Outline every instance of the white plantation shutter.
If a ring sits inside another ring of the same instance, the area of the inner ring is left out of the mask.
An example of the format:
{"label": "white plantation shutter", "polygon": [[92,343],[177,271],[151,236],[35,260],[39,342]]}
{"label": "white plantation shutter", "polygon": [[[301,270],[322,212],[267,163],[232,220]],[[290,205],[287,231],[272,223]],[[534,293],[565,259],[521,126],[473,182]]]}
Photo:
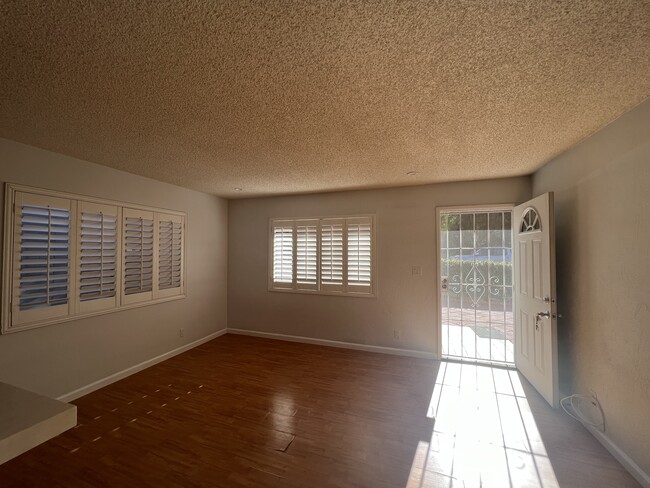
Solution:
{"label": "white plantation shutter", "polygon": [[182,216],[165,214],[158,213],[157,218],[158,252],[157,279],[157,284],[156,297],[166,297],[181,294],[183,291],[183,272],[184,220]]}
{"label": "white plantation shutter", "polygon": [[344,238],[345,219],[321,219],[321,289],[324,291],[344,291]]}
{"label": "white plantation shutter", "polygon": [[361,217],[359,218],[348,218],[346,222],[347,226],[347,291],[351,293],[372,293],[372,221],[371,217]]}
{"label": "white plantation shutter", "polygon": [[[3,334],[142,305],[185,297],[185,213],[163,210],[90,197],[6,183],[5,187],[6,215],[4,222],[5,245],[2,270],[5,286],[1,286],[0,330]],[[296,273],[290,268],[296,263],[295,256],[288,264],[290,275]]]}
{"label": "white plantation shutter", "polygon": [[153,212],[124,208],[123,213],[123,297],[122,304],[130,304],[153,299],[154,245],[154,217]]}
{"label": "white plantation shutter", "polygon": [[271,219],[271,252],[270,275],[271,289],[357,295],[374,295],[374,216],[369,216],[311,219]]}
{"label": "white plantation shutter", "polygon": [[118,207],[81,201],[78,204],[78,227],[77,252],[78,256],[77,277],[77,306],[79,312],[88,312],[108,309],[116,307],[118,303],[118,295],[117,291],[119,260],[119,232]]}
{"label": "white plantation shutter", "polygon": [[272,232],[273,241],[272,266],[272,278],[273,286],[279,288],[292,288],[293,284],[294,243],[294,226],[292,222],[282,221],[277,221],[273,223]]}
{"label": "white plantation shutter", "polygon": [[33,322],[69,315],[72,258],[71,240],[72,226],[71,216],[73,207],[71,200],[20,192],[15,192],[15,207],[13,253],[12,315],[11,326],[26,325]]}
{"label": "white plantation shutter", "polygon": [[318,290],[318,220],[302,220],[296,222],[296,288],[306,290]]}

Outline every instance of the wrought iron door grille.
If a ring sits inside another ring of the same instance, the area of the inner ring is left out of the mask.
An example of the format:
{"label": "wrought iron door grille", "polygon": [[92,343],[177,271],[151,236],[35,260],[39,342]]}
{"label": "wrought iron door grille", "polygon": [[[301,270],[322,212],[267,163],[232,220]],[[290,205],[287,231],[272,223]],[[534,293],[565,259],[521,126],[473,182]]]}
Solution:
{"label": "wrought iron door grille", "polygon": [[514,361],[514,338],[512,290],[512,212],[508,210],[484,211],[450,211],[441,213],[440,232],[441,279],[444,284],[441,288],[442,342],[442,354],[446,357],[512,365]]}

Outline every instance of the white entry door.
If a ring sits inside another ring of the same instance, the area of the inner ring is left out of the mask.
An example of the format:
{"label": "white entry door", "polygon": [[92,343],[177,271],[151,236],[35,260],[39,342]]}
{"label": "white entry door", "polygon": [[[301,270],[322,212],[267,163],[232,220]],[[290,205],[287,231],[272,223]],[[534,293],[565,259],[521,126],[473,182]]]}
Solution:
{"label": "white entry door", "polygon": [[557,319],[555,275],[555,239],[553,193],[546,193],[514,208],[513,224],[515,233],[514,258],[515,317],[515,362],[518,369],[550,404],[556,408],[559,404],[557,354]]}

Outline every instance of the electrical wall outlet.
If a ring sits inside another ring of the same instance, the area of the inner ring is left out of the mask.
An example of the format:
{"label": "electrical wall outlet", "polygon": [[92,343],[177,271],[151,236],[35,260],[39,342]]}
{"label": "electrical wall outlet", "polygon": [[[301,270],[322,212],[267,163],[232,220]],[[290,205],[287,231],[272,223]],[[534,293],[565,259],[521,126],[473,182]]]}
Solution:
{"label": "electrical wall outlet", "polygon": [[422,267],[420,266],[412,266],[412,276],[422,276]]}
{"label": "electrical wall outlet", "polygon": [[184,337],[184,328],[180,328],[179,331],[179,337]]}
{"label": "electrical wall outlet", "polygon": [[394,338],[398,340],[402,339],[401,338],[401,330],[399,329],[394,329]]}

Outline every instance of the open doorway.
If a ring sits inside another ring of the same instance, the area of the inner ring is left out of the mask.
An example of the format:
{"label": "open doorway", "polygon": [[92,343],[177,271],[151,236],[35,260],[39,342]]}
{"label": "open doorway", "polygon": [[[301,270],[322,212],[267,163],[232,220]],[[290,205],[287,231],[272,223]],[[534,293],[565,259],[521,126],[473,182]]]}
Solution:
{"label": "open doorway", "polygon": [[514,366],[515,330],[513,316],[513,259],[512,206],[493,207],[439,208],[438,212],[439,300],[440,343],[443,358]]}

